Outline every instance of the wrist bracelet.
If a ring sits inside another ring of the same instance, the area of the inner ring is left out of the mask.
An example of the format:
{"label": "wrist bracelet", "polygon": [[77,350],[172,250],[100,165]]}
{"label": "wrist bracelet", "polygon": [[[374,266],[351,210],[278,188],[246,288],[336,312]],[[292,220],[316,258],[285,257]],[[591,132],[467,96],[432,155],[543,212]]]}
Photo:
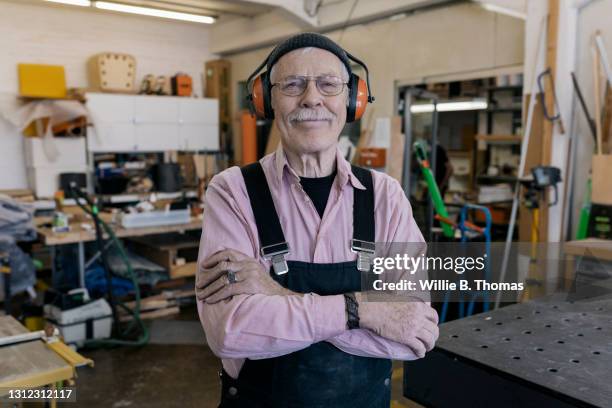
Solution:
{"label": "wrist bracelet", "polygon": [[347,315],[347,326],[349,330],[355,329],[359,328],[359,322],[358,303],[356,300],[354,293],[345,293],[344,296]]}

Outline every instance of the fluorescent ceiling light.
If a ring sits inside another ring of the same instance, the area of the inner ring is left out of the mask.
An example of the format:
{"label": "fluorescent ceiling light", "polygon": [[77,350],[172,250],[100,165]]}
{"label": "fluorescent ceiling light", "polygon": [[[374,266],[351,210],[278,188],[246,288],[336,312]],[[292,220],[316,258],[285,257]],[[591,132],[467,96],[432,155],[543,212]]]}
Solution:
{"label": "fluorescent ceiling light", "polygon": [[87,7],[91,6],[91,1],[89,0],[46,0],[44,1],[50,2],[64,4],[76,6],[80,6]]}
{"label": "fluorescent ceiling light", "polygon": [[[487,109],[488,105],[486,101],[474,100],[476,101],[450,102],[442,102],[437,104],[437,112],[455,111],[476,110],[482,110]],[[434,108],[434,104],[420,104],[416,105],[412,105],[410,108],[411,113],[424,113],[433,112]]]}
{"label": "fluorescent ceiling light", "polygon": [[187,21],[201,23],[210,24],[214,23],[215,18],[208,16],[178,12],[144,7],[134,6],[122,4],[103,1],[95,1],[94,6],[100,9],[120,12],[143,15],[163,18]]}
{"label": "fluorescent ceiling light", "polygon": [[484,1],[479,1],[480,6],[489,11],[510,16],[519,19],[526,20],[526,13],[522,12],[518,10],[505,7],[494,4],[488,3]]}

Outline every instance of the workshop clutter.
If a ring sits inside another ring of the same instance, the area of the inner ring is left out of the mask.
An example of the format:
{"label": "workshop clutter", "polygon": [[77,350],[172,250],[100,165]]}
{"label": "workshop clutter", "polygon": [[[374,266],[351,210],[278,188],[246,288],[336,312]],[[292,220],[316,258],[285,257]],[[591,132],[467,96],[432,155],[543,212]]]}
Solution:
{"label": "workshop clutter", "polygon": [[[115,93],[135,93],[136,63],[135,57],[125,54],[108,52],[95,55],[89,59],[88,66],[90,89],[92,91]],[[191,76],[184,73],[178,73],[173,76],[146,74],[141,81],[138,93],[148,95],[185,96],[189,97],[193,95],[193,85]]]}
{"label": "workshop clutter", "polygon": [[142,79],[141,83],[139,93],[149,95],[171,95],[171,85],[170,78],[166,76],[159,76],[157,77],[152,74],[148,74]]}
{"label": "workshop clutter", "polygon": [[112,311],[110,305],[103,297],[92,301],[86,288],[78,288],[65,293],[53,290],[46,291],[44,297],[44,315],[46,320],[58,328],[65,343],[81,346],[88,340],[109,338],[111,334],[112,320]]}
{"label": "workshop clutter", "polygon": [[153,165],[155,159],[148,155],[142,158],[134,158],[127,161],[120,161],[116,160],[116,155],[112,154],[107,154],[96,157],[95,166],[95,170],[96,180],[95,189],[97,193],[107,195],[129,193],[147,193],[153,190],[154,186],[153,181],[150,174],[149,167]]}
{"label": "workshop clutter", "polygon": [[[33,241],[36,237],[33,221],[34,209],[31,204],[21,202],[7,195],[0,194],[0,276],[5,276],[5,279],[0,279],[0,298],[8,304],[8,300],[3,298],[5,294],[9,295],[27,290],[31,291],[35,281],[35,268],[32,258],[19,247],[18,242],[26,242]],[[6,279],[9,275],[11,279]]]}
{"label": "workshop clutter", "polygon": [[160,75],[162,76],[156,76],[152,74],[146,75],[141,82],[140,90],[139,93],[149,95],[167,95],[190,97],[193,95],[193,88],[192,79],[189,75],[182,73],[178,73],[171,77]]}
{"label": "workshop clutter", "polygon": [[[154,319],[172,315],[179,314],[181,304],[191,301],[194,295],[193,290],[164,290],[159,294],[146,297],[141,299],[140,306],[140,318],[144,320]],[[124,312],[120,312],[120,321],[132,321],[132,316]],[[126,306],[132,308],[135,306],[135,302],[127,302]]]}

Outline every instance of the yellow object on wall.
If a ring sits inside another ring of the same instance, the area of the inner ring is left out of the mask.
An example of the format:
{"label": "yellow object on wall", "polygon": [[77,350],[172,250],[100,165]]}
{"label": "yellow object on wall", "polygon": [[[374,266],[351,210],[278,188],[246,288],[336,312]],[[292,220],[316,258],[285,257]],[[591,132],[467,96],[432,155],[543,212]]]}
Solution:
{"label": "yellow object on wall", "polygon": [[66,93],[65,71],[63,66],[34,64],[23,64],[18,64],[19,84],[19,91],[21,96],[35,98],[66,98]]}

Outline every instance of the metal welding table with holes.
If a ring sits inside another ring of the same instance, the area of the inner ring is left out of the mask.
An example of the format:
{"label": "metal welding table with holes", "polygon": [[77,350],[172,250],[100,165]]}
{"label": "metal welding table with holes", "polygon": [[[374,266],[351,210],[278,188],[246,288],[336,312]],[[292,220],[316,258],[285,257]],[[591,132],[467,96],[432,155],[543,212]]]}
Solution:
{"label": "metal welding table with holes", "polygon": [[437,408],[452,407],[531,407],[536,408],[556,407],[612,407],[612,297],[567,301],[567,294],[550,297],[514,305],[446,323],[440,326],[440,336],[436,347],[422,359],[404,363],[404,395],[420,404]]}

